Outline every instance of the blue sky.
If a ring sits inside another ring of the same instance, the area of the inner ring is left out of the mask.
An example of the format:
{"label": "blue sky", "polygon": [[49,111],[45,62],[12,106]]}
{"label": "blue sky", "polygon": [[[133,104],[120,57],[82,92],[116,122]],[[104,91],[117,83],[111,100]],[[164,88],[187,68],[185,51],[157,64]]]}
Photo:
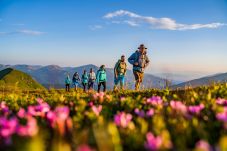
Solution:
{"label": "blue sky", "polygon": [[190,0],[186,1],[178,0],[170,0],[172,1],[161,0],[69,0],[0,0],[0,64],[34,64],[43,65],[56,64],[62,66],[77,66],[87,64],[93,64],[98,65],[105,64],[109,67],[113,67],[117,59],[123,54],[127,56],[134,52],[140,43],[144,43],[148,48],[148,53],[152,63],[146,71],[150,73],[168,73],[199,76],[203,74],[210,74],[227,71],[227,0]]}

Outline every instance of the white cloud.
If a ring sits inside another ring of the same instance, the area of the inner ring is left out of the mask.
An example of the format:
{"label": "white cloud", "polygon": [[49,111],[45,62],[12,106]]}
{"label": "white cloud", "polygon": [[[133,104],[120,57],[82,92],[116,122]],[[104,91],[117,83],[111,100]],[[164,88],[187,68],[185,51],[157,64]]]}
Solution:
{"label": "white cloud", "polygon": [[37,31],[33,30],[29,30],[25,29],[24,30],[20,30],[7,32],[0,32],[0,35],[7,35],[22,34],[35,36],[38,36],[46,33],[44,32]]}
{"label": "white cloud", "polygon": [[128,16],[134,18],[142,17],[134,13],[127,11],[123,10],[119,10],[112,13],[109,13],[104,16],[104,18],[108,19],[120,16]]}
{"label": "white cloud", "polygon": [[126,24],[133,27],[138,26],[140,25],[134,21],[130,20],[118,21],[115,20],[110,22],[113,24]]}
{"label": "white cloud", "polygon": [[45,32],[36,31],[32,30],[28,30],[24,29],[26,30],[20,30],[16,32],[29,35],[34,35],[35,36],[45,34]]}
{"label": "white cloud", "polygon": [[[226,26],[227,24],[223,23],[217,23],[219,22],[204,24],[187,24],[177,23],[174,19],[163,17],[165,18],[157,18],[149,16],[142,16],[132,12],[124,10],[120,10],[113,12],[107,14],[102,18],[110,20],[111,19],[115,19],[115,22],[122,23],[126,23],[131,26],[138,26],[142,24],[148,24],[151,28],[156,29],[175,30],[191,30],[205,28],[211,29],[218,28],[222,26]],[[124,19],[123,21],[121,20],[116,21],[116,18],[120,19]]]}
{"label": "white cloud", "polygon": [[100,25],[93,25],[88,27],[92,30],[96,30],[101,29],[104,27]]}
{"label": "white cloud", "polygon": [[128,20],[126,20],[123,22],[133,27],[138,26],[140,25],[134,21]]}

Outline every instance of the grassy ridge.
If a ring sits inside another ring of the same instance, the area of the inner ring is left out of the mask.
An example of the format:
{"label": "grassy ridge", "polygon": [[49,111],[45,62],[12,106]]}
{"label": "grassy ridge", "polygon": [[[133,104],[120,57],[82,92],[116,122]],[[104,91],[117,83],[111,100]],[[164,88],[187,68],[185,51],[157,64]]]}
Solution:
{"label": "grassy ridge", "polygon": [[33,90],[37,89],[44,90],[45,88],[37,82],[29,75],[20,71],[10,68],[8,68],[1,71],[0,72],[0,89],[9,90]]}

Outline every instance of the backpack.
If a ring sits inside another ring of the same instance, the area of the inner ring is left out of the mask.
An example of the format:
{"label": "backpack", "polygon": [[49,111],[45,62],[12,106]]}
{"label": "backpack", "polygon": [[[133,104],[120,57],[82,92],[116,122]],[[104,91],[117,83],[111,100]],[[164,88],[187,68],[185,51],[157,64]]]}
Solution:
{"label": "backpack", "polygon": [[121,60],[118,61],[117,70],[118,74],[122,74],[125,73],[127,67],[126,63],[121,61]]}
{"label": "backpack", "polygon": [[70,84],[71,82],[69,78],[67,77],[65,80],[65,84]]}
{"label": "backpack", "polygon": [[144,54],[142,54],[138,56],[138,61],[139,67],[144,68],[146,64],[146,55]]}
{"label": "backpack", "polygon": [[99,70],[99,77],[98,77],[100,82],[102,82],[106,81],[106,71],[104,70]]}
{"label": "backpack", "polygon": [[146,64],[147,57],[146,53],[144,54],[140,54],[140,52],[136,51],[135,54],[136,54],[136,58],[135,62],[138,62],[139,65],[136,67],[144,68]]}
{"label": "backpack", "polygon": [[83,74],[82,77],[82,82],[84,83],[88,83],[88,75],[87,74]]}

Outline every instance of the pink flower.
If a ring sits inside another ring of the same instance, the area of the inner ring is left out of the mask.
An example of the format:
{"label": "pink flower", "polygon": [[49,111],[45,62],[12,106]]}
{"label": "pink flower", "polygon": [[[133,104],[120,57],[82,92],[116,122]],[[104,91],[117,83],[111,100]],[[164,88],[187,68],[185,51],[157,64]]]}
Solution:
{"label": "pink flower", "polygon": [[102,110],[102,105],[97,106],[99,107],[93,106],[92,105],[92,109],[96,116],[100,116],[99,115]]}
{"label": "pink flower", "polygon": [[47,119],[52,127],[54,127],[55,121],[56,120],[56,116],[54,112],[53,111],[49,111],[46,116]]}
{"label": "pink flower", "polygon": [[227,106],[227,100],[219,98],[216,100],[216,102],[218,105],[222,105]]}
{"label": "pink flower", "polygon": [[10,110],[9,109],[5,102],[1,102],[0,107],[0,111],[4,114],[10,113],[9,112]]}
{"label": "pink flower", "polygon": [[25,119],[27,119],[27,121],[26,125],[19,125],[17,129],[17,134],[21,136],[31,136],[29,137],[35,136],[38,132],[38,128],[36,119],[31,116],[29,116]]}
{"label": "pink flower", "polygon": [[94,100],[101,99],[99,100],[103,100],[105,95],[105,93],[104,92],[99,92],[101,93],[95,93],[93,96]]}
{"label": "pink flower", "polygon": [[198,149],[202,151],[212,151],[212,149],[210,145],[207,141],[201,140],[197,142],[196,145],[196,149]]}
{"label": "pink flower", "polygon": [[70,112],[69,108],[66,106],[61,106],[56,108],[55,109],[55,113],[58,119],[62,120],[66,120],[69,116],[69,112]]}
{"label": "pink flower", "polygon": [[161,98],[162,97],[157,96],[153,96],[153,97],[147,99],[147,103],[150,104],[152,104],[154,106],[162,105],[163,101]]}
{"label": "pink flower", "polygon": [[131,123],[132,117],[132,115],[130,114],[126,114],[125,112],[121,112],[117,114],[114,116],[114,121],[117,126],[122,126],[120,127],[126,128],[128,125],[130,121]]}
{"label": "pink flower", "polygon": [[94,104],[91,100],[88,104],[88,106],[92,107]]}
{"label": "pink flower", "polygon": [[41,104],[45,101],[43,99],[39,98],[37,98],[36,101],[40,104]]}
{"label": "pink flower", "polygon": [[159,136],[155,137],[150,131],[149,133],[147,133],[146,137],[146,141],[144,145],[146,149],[152,151],[156,151],[160,149],[162,144],[162,138]]}
{"label": "pink flower", "polygon": [[137,107],[134,111],[134,113],[141,117],[151,117],[154,113],[154,109],[150,109],[146,112],[143,110],[139,110]]}
{"label": "pink flower", "polygon": [[20,108],[17,114],[17,116],[21,118],[25,118],[26,114],[26,112],[24,108]]}
{"label": "pink flower", "polygon": [[50,111],[50,107],[47,103],[42,101],[43,100],[39,100],[39,104],[34,106],[29,106],[28,109],[28,114],[34,116],[39,116],[44,117],[47,112]]}
{"label": "pink flower", "polygon": [[205,109],[204,108],[204,105],[202,104],[195,106],[189,106],[188,108],[188,112],[192,113],[193,114],[198,114],[196,115],[200,114],[201,110]]}
{"label": "pink flower", "polygon": [[8,145],[12,143],[11,136],[15,133],[16,129],[16,127],[18,123],[17,119],[15,117],[9,118],[11,119],[7,119],[4,117],[0,117],[0,138],[2,138],[5,144],[9,144]]}
{"label": "pink flower", "polygon": [[72,122],[70,117],[69,116],[70,111],[68,107],[66,106],[58,106],[60,107],[56,107],[54,111],[49,111],[46,116],[51,126],[51,127],[56,128],[57,128],[61,135],[63,135],[64,134],[66,130],[65,128],[68,128],[68,130],[71,130],[72,126]]}
{"label": "pink flower", "polygon": [[216,114],[216,118],[220,121],[227,122],[227,112],[221,112],[223,113],[218,113]]}
{"label": "pink flower", "polygon": [[146,113],[147,117],[150,117],[154,115],[154,109],[149,109]]}
{"label": "pink flower", "polygon": [[184,114],[187,112],[187,108],[182,102],[178,101],[170,101],[170,105],[173,110],[180,112]]}
{"label": "pink flower", "polygon": [[8,119],[4,118],[6,117],[1,117],[0,120],[0,136],[4,138],[10,138],[12,134],[13,135],[15,133],[16,127],[18,123],[17,119],[15,117]]}

